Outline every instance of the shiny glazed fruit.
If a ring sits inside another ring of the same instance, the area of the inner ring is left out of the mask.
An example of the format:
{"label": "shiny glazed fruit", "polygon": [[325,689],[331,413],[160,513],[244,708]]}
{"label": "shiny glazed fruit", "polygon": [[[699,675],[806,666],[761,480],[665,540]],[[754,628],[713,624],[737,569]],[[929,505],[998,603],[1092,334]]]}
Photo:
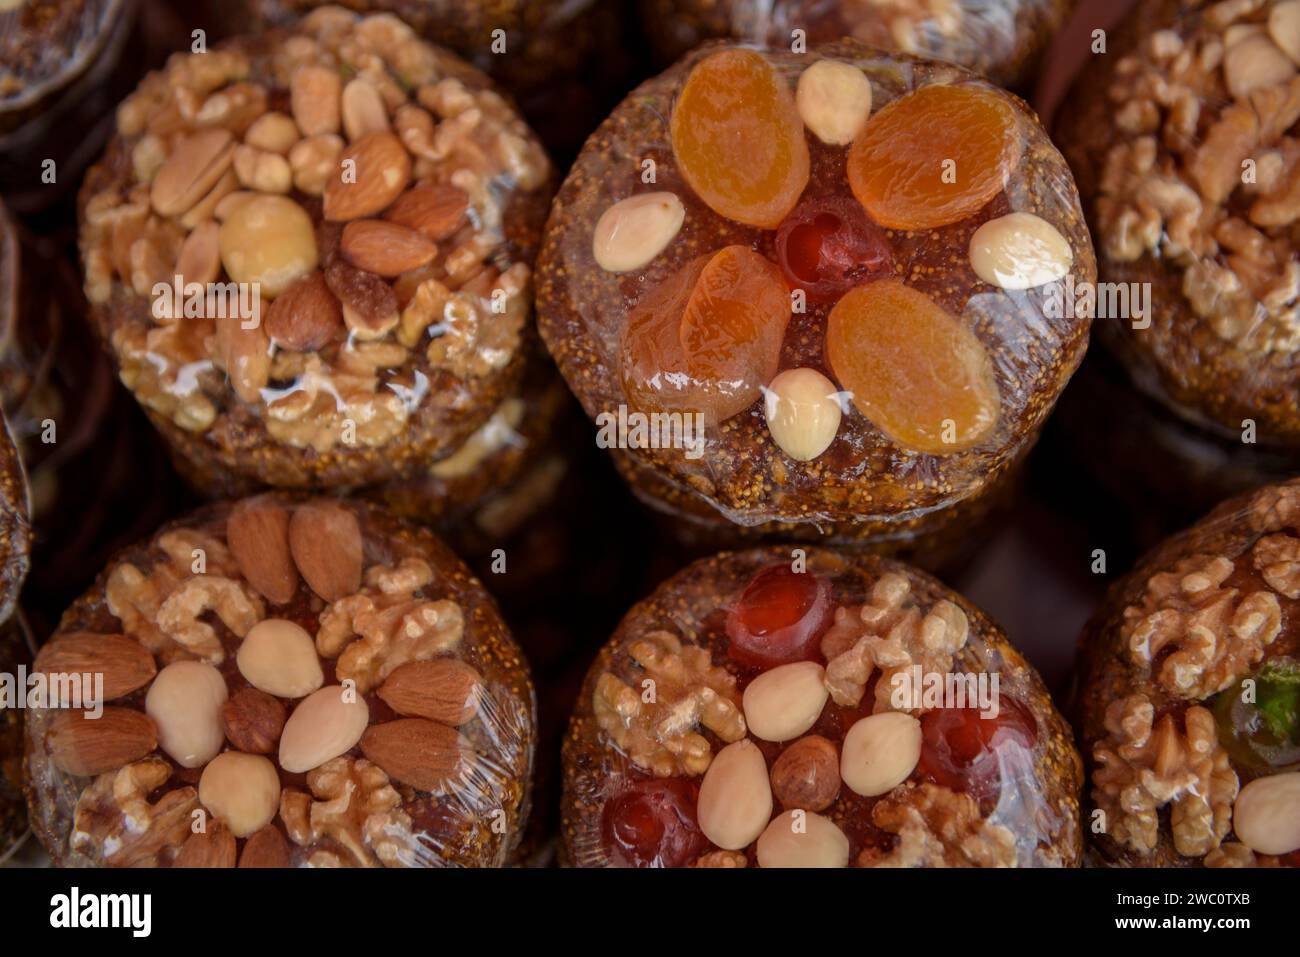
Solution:
{"label": "shiny glazed fruit", "polygon": [[775,565],[764,569],[755,575],[727,616],[726,628],[731,656],[742,663],[766,667],[811,658],[816,650],[816,643],[832,622],[834,609],[830,585],[827,580],[811,573],[795,573],[788,565]]}
{"label": "shiny glazed fruit", "polygon": [[762,228],[775,228],[794,206],[808,181],[810,164],[803,124],[788,87],[761,55],[748,49],[723,50],[704,59],[693,68],[673,108],[670,124],[673,151],[685,179],[707,205],[721,215],[741,223]]}
{"label": "shiny glazed fruit", "polygon": [[1037,725],[1033,716],[1023,704],[1006,695],[999,695],[998,717],[982,718],[978,707],[936,709],[921,716],[923,746],[917,770],[923,777],[954,790],[967,792],[978,800],[996,796],[1001,783],[1001,770],[998,752],[1031,749],[1037,738]]}
{"label": "shiny glazed fruit", "polygon": [[1001,95],[980,87],[933,84],[899,98],[871,117],[849,151],[848,174],[851,190],[873,220],[890,229],[925,230],[951,224],[971,216],[1002,191],[1023,150],[1014,107]]}
{"label": "shiny glazed fruit", "polygon": [[1244,701],[1242,683],[1236,683],[1216,696],[1213,705],[1220,741],[1235,763],[1256,773],[1272,773],[1300,768],[1300,664],[1291,658],[1279,658],[1265,664],[1253,677],[1255,684],[1254,701]]}
{"label": "shiny glazed fruit", "polygon": [[626,393],[634,406],[648,412],[702,412],[710,422],[720,422],[748,408],[760,397],[762,387],[775,376],[790,311],[789,293],[777,267],[760,255],[742,246],[729,246],[710,257],[699,257],[646,295],[630,312],[622,349],[622,375]]}
{"label": "shiny glazed fruit", "polygon": [[990,432],[998,418],[999,398],[989,357],[973,333],[926,295],[889,278],[850,290],[835,306],[828,317],[826,356],[840,386],[851,393],[853,405],[887,436],[906,448],[933,454],[945,454],[974,446]]}
{"label": "shiny glazed fruit", "polygon": [[681,778],[639,780],[604,806],[602,818],[603,837],[613,862],[621,866],[642,867],[680,867],[690,863],[707,848],[708,842],[698,828],[695,809],[698,796],[697,783]]}
{"label": "shiny glazed fruit", "polygon": [[829,196],[803,201],[782,223],[776,238],[777,256],[788,283],[805,290],[811,300],[824,302],[834,300],[855,286],[890,274],[893,266],[891,249],[883,231],[868,221],[859,204],[847,198]]}

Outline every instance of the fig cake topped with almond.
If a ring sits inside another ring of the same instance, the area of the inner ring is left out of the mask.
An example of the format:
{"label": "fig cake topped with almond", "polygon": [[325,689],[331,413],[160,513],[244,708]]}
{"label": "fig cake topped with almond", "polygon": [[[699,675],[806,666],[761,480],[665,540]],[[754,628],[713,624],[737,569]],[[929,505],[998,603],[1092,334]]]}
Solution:
{"label": "fig cake topped with almond", "polygon": [[539,263],[538,310],[541,335],[590,417],[678,425],[690,441],[641,439],[633,427],[618,437],[616,460],[644,498],[674,514],[704,514],[738,526],[817,529],[844,537],[897,541],[939,526],[959,509],[973,509],[1022,458],[1087,346],[1089,318],[1063,306],[1074,286],[1095,280],[1093,255],[1070,172],[1025,104],[967,70],[841,41],[798,54],[726,43],[706,45],[632,93],[589,140],[552,206]]}
{"label": "fig cake topped with almond", "polygon": [[93,318],[126,383],[173,446],[186,472],[203,489],[216,492],[257,483],[288,487],[348,487],[407,476],[428,461],[448,456],[486,421],[520,381],[530,333],[531,266],[550,191],[551,169],[543,150],[514,110],[486,78],[451,54],[425,42],[393,15],[364,16],[325,6],[291,27],[234,39],[207,52],[175,55],[117,109],[117,135],[82,189],[80,243]]}
{"label": "fig cake topped with almond", "polygon": [[333,499],[299,499],[275,494],[208,506],[116,557],[90,591],[73,604],[36,658],[35,671],[48,676],[102,675],[102,713],[64,693],[27,715],[26,781],[33,828],[59,866],[503,866],[519,845],[527,813],[536,724],[535,699],[524,660],[487,593],[457,558],[431,534],[370,506]]}
{"label": "fig cake topped with almond", "polygon": [[[985,615],[935,579],[904,564],[853,550],[772,547],[718,555],[686,567],[629,612],[588,671],[564,746],[563,855],[571,866],[702,867],[908,867],[1077,866],[1083,851],[1078,809],[1081,767],[1070,733],[1038,676]],[[960,693],[934,695],[935,682]]]}

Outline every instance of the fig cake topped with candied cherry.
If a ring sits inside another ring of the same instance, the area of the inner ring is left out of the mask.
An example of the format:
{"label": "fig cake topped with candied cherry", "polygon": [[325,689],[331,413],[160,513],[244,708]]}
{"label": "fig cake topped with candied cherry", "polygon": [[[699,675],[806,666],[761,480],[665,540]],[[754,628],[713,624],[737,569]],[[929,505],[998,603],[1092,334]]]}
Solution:
{"label": "fig cake topped with candied cherry", "polygon": [[899,562],[852,551],[770,547],[718,555],[687,567],[630,611],[588,671],[564,746],[563,853],[569,865],[660,867],[1074,866],[1083,848],[1077,811],[1082,767],[1066,724],[1054,708],[1040,678],[982,613],[935,579]]}
{"label": "fig cake topped with candied cherry", "polygon": [[[468,569],[431,533],[363,504],[272,494],[209,506],[180,519],[115,558],[90,590],[71,606],[34,663],[56,691],[27,717],[25,778],[33,828],[59,866],[348,867],[504,866],[519,846],[528,809],[536,723],[534,694],[523,657],[490,598]],[[94,702],[72,680],[88,673],[103,679]]]}
{"label": "fig cake topped with candied cherry", "polygon": [[590,139],[553,205],[539,262],[539,321],[544,340],[591,417],[627,410],[664,422],[701,423],[703,443],[620,441],[620,457],[733,522],[859,523],[869,534],[894,534],[991,487],[1026,450],[1086,347],[1089,319],[1062,305],[1061,292],[1096,278],[1093,255],[1070,173],[1031,112],[1019,100],[959,67],[880,52],[846,40],[802,55],[727,44],[707,45],[633,92]]}

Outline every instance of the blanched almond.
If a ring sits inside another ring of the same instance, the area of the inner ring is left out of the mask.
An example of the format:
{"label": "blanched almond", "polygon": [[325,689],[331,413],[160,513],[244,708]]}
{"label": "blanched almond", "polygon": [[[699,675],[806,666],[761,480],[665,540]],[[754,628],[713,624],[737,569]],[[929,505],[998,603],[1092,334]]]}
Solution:
{"label": "blanched almond", "polygon": [[1073,260],[1072,249],[1064,236],[1045,220],[1031,213],[1015,212],[990,220],[979,227],[972,236],[969,247],[969,258],[973,271],[984,281],[1000,288],[1018,290],[1033,288],[1061,279],[1068,274]]}
{"label": "blanched almond", "polygon": [[773,805],[767,770],[762,753],[752,741],[742,739],[724,747],[714,758],[701,782],[697,806],[697,819],[701,832],[713,843],[724,850],[738,850],[746,847],[760,835],[769,822]]}
{"label": "blanched almond", "polygon": [[1229,48],[1224,55],[1223,69],[1225,81],[1230,93],[1237,99],[1245,99],[1253,91],[1281,85],[1288,82],[1296,73],[1296,63],[1267,36],[1262,35],[1250,36]]}
{"label": "blanched almond", "polygon": [[341,78],[335,70],[319,66],[307,66],[297,70],[290,79],[291,109],[298,127],[306,137],[338,132],[340,119]]}
{"label": "blanched almond", "polygon": [[196,227],[184,240],[179,252],[175,270],[181,276],[184,284],[194,283],[205,284],[215,281],[220,272],[221,264],[219,245],[219,225],[213,220],[207,220]]}
{"label": "blanched almond", "polygon": [[363,546],[360,528],[356,515],[343,505],[326,501],[316,501],[300,505],[295,509],[289,525],[289,537],[291,553],[298,568],[309,586],[324,600],[332,602],[356,593],[360,589],[363,560]]}
{"label": "blanched almond", "polygon": [[279,807],[281,784],[275,765],[267,757],[228,751],[213,758],[204,769],[199,782],[199,798],[201,803],[238,838],[247,837],[270,823]]}
{"label": "blanched almond", "polygon": [[1276,4],[1270,12],[1268,23],[1268,32],[1274,43],[1296,64],[1300,64],[1300,0],[1287,0]]}
{"label": "blanched almond", "polygon": [[844,868],[848,863],[850,850],[848,838],[831,820],[813,812],[795,809],[774,818],[758,839],[756,850],[759,866],[767,868]]}
{"label": "blanched almond", "polygon": [[887,712],[871,715],[856,722],[845,735],[841,755],[841,775],[845,784],[856,793],[865,796],[877,796],[887,793],[910,776],[920,759],[922,740],[921,724],[909,714],[898,712]]}
{"label": "blanched almond", "polygon": [[793,740],[812,727],[820,716],[829,695],[824,683],[824,668],[815,662],[803,661],[775,667],[753,679],[745,689],[742,701],[746,723],[751,733],[762,740],[778,742]]}
{"label": "blanched almond", "polygon": [[248,499],[235,504],[227,520],[226,537],[230,550],[243,575],[255,589],[274,604],[286,604],[297,593],[298,573],[290,555],[288,534],[289,512],[283,505],[259,499]]}
{"label": "blanched almond", "polygon": [[607,208],[597,222],[593,235],[592,252],[596,263],[608,272],[624,272],[638,269],[648,264],[665,249],[680,230],[685,218],[685,207],[673,192],[659,191],[632,196]]}
{"label": "blanched almond", "polygon": [[170,664],[159,672],[148,692],[145,704],[146,712],[156,723],[160,747],[182,767],[193,768],[204,765],[221,750],[224,737],[221,722],[221,709],[228,697],[227,685],[220,672],[209,663],[194,661],[178,661]]}
{"label": "blanched almond", "polygon": [[288,773],[304,773],[351,750],[360,740],[369,723],[369,710],[364,699],[338,685],[323,687],[300,702],[288,718],[280,739],[279,764]]}
{"label": "blanched almond", "polygon": [[764,411],[770,434],[782,451],[796,461],[809,461],[821,455],[835,439],[843,415],[837,387],[825,376],[812,368],[798,368],[784,371],[776,376],[764,391]]}
{"label": "blanched almond", "polygon": [[303,697],[320,688],[324,681],[324,676],[312,637],[297,623],[283,619],[266,619],[253,626],[248,632],[240,646],[236,660],[240,673],[255,688],[278,697],[291,699]]}
{"label": "blanched almond", "polygon": [[864,126],[871,110],[872,94],[870,83],[862,70],[837,60],[824,59],[816,62],[803,71],[797,83],[796,106],[805,126],[824,143],[834,146],[844,146],[851,143]]}
{"label": "blanched almond", "polygon": [[224,129],[217,128],[202,130],[190,135],[177,146],[154,178],[150,192],[151,202],[155,210],[162,216],[177,216],[186,212],[203,198],[217,183],[232,164],[235,147],[231,133]]}
{"label": "blanched almond", "polygon": [[1234,833],[1243,844],[1260,854],[1283,855],[1300,849],[1300,772],[1287,772],[1254,779],[1243,787],[1235,802],[1232,822]]}
{"label": "blanched almond", "polygon": [[376,87],[364,78],[358,77],[349,81],[343,89],[341,99],[341,116],[343,127],[349,141],[354,141],[369,133],[387,131],[391,129],[383,97]]}

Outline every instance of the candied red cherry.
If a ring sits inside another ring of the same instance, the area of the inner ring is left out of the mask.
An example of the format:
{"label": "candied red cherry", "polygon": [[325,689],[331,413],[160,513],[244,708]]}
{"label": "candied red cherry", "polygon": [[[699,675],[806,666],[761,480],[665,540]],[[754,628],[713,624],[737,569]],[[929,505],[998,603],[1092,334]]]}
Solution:
{"label": "candied red cherry", "polygon": [[689,864],[709,846],[698,826],[695,809],[698,797],[698,784],[685,778],[638,780],[604,806],[602,818],[603,837],[612,860],[620,866],[639,867],[680,867]]}
{"label": "candied red cherry", "polygon": [[804,289],[811,300],[824,302],[836,299],[855,286],[892,273],[893,263],[892,251],[883,231],[868,220],[858,202],[834,195],[804,200],[782,223],[776,238],[776,253],[786,278],[791,285]]}
{"label": "candied red cherry", "polygon": [[978,707],[936,709],[923,715],[921,719],[923,743],[918,769],[923,777],[957,791],[964,791],[979,799],[995,796],[1002,781],[997,751],[1010,747],[1032,748],[1037,738],[1037,721],[1026,707],[1016,699],[1000,694],[997,717],[983,718]]}
{"label": "candied red cherry", "polygon": [[766,667],[811,658],[817,641],[831,624],[834,610],[829,581],[810,572],[796,573],[787,565],[774,565],[760,571],[748,584],[737,603],[729,610],[726,627],[732,657],[743,663]]}

